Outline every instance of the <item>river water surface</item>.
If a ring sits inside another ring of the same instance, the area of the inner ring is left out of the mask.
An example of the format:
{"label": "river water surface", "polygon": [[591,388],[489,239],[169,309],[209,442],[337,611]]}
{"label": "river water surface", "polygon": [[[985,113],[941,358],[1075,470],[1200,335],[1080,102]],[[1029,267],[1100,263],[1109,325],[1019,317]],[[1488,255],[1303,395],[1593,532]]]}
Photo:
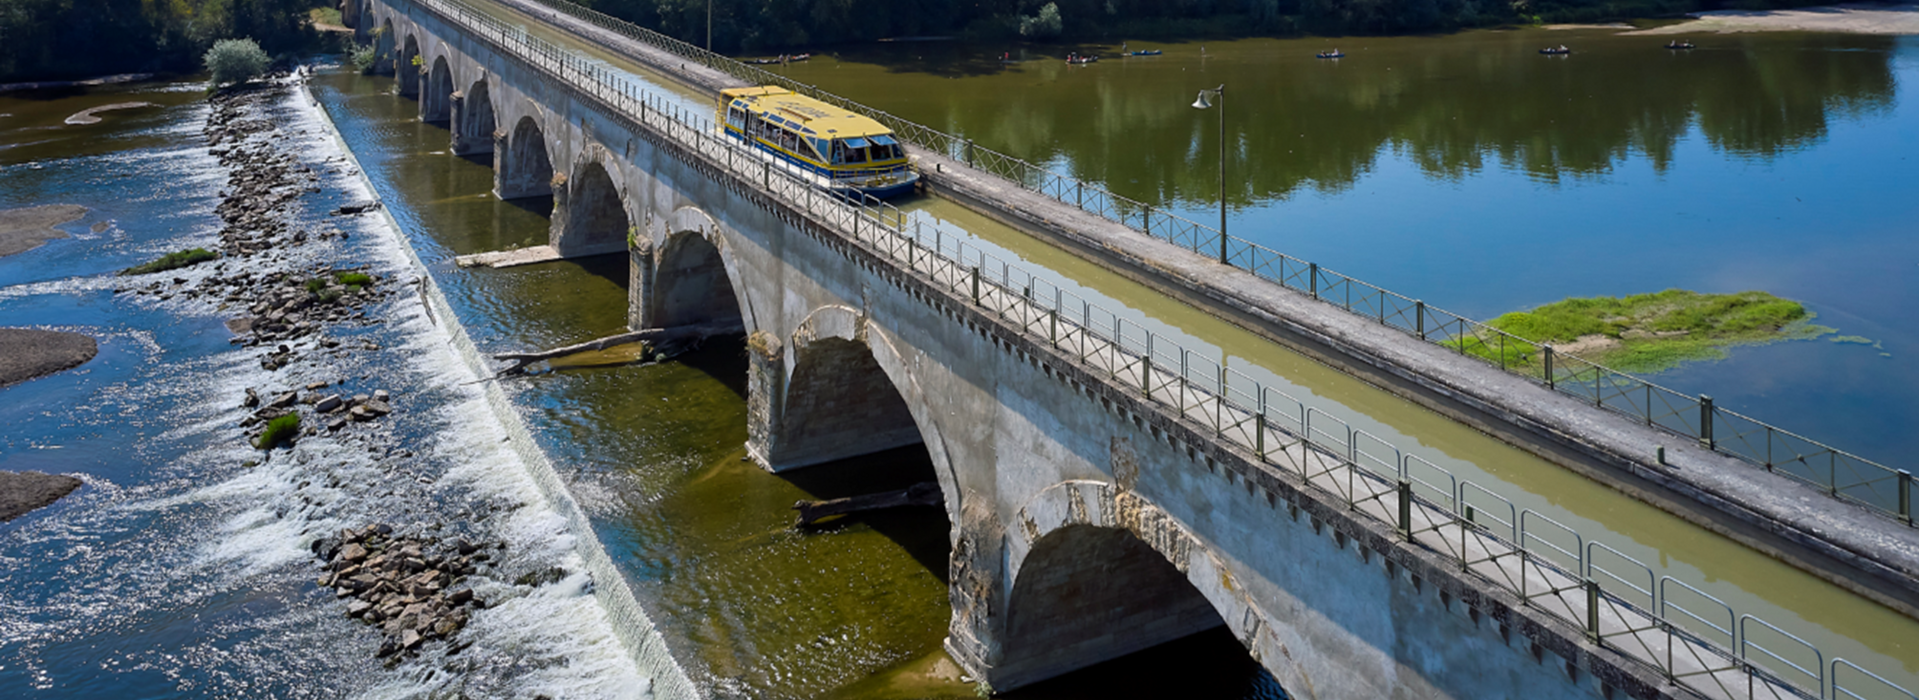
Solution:
{"label": "river water surface", "polygon": [[[1760,383],[1773,388],[1736,400],[1902,411],[1911,403],[1878,383],[1899,381],[1897,311],[1914,297],[1888,298],[1854,325],[1844,305],[1769,283],[1861,239],[1890,252],[1827,276],[1825,289],[1917,290],[1883,268],[1912,249],[1891,231],[1916,212],[1885,183],[1913,142],[1893,124],[1910,115],[1894,88],[1915,70],[1899,40],[1803,36],[1743,37],[1681,57],[1642,50],[1664,40],[1487,32],[1440,38],[1339,41],[1350,57],[1336,64],[1309,59],[1314,42],[1255,41],[1167,46],[1167,55],[1068,70],[1055,60],[1000,64],[997,48],[922,43],[855,52],[785,69],[795,77],[1078,174],[1206,221],[1216,196],[1214,114],[1191,111],[1192,90],[1226,81],[1237,162],[1256,170],[1230,192],[1234,233],[1479,317],[1571,294],[1628,293],[1680,285],[1715,291],[1754,287],[1809,301],[1826,324],[1884,341],[1882,348],[1812,341],[1738,350],[1731,360],[1667,372],[1661,382],[1708,382],[1721,398]],[[945,662],[947,523],[937,510],[883,513],[817,531],[791,528],[792,501],[862,493],[918,481],[928,468],[918,447],[774,477],[745,462],[744,356],[738,344],[718,344],[672,362],[647,365],[619,352],[588,356],[506,387],[696,683],[717,697],[971,698],[974,688]],[[1905,681],[1919,676],[1919,626],[1882,609],[1219,324],[936,199],[908,203],[916,215],[1034,266],[1192,348],[1212,348],[1238,365],[1469,476],[1515,485],[1515,497],[1849,658]],[[504,270],[458,270],[453,255],[545,243],[549,204],[494,201],[489,160],[451,157],[445,127],[418,123],[416,102],[392,96],[392,79],[327,73],[312,88],[397,222],[483,351],[550,347],[624,330],[626,265],[620,256]],[[190,88],[170,88],[172,111],[63,140],[24,129],[0,155],[1,207],[69,200],[81,191],[109,212],[113,202],[156,202],[117,217],[123,230],[154,230],[152,240],[110,229],[80,254],[72,241],[53,241],[38,260],[99,256],[71,269],[0,261],[7,324],[65,327],[105,304],[99,283],[47,283],[125,266],[205,232],[220,175],[201,182],[185,139],[199,128]],[[246,660],[248,672],[208,671],[158,652],[103,652],[56,641],[67,625],[0,630],[0,683],[18,674],[49,690],[81,687],[60,678],[94,679],[96,693],[173,682],[179,696],[246,683],[285,690],[356,664],[351,655],[278,673],[270,668],[310,645],[366,643],[323,600],[265,606],[293,623],[233,625],[252,657],[190,636],[109,631],[100,638],[111,647],[207,650],[198,656]],[[1229,636],[1203,635],[1017,693],[1015,697],[1276,697],[1280,691]],[[6,390],[7,408],[49,402],[140,347],[189,341],[138,341],[148,325],[190,338],[207,358],[223,357],[225,337],[214,315],[171,312],[118,322],[132,341],[109,341],[89,368]],[[8,432],[9,467],[76,472],[122,446],[102,424],[55,411]],[[645,673],[586,653],[570,672],[534,654],[532,681],[475,680],[475,694],[561,687],[576,695],[627,695]],[[1820,213],[1798,222],[1843,223],[1846,233],[1808,237],[1758,215],[1792,184],[1819,184]],[[128,398],[120,414],[151,413],[152,430],[184,435],[211,421]],[[285,534],[281,599],[313,598],[293,532]],[[82,501],[0,528],[0,536],[63,544],[35,533],[91,506]],[[165,480],[177,494],[203,473],[128,465],[129,481]],[[1682,225],[1666,207],[1725,208],[1727,227]],[[111,518],[112,532],[81,532],[121,551],[154,540]],[[1815,175],[1834,160],[1857,159],[1861,194]],[[1530,53],[1543,36],[1599,47],[1562,61]],[[105,395],[184,370],[149,357],[149,373],[104,382]],[[156,616],[246,616],[243,602],[216,602]],[[123,179],[95,177],[104,165],[144,153],[169,142]],[[580,622],[540,636],[597,638],[591,610],[569,609]],[[197,547],[191,522],[162,532],[160,552]],[[472,418],[456,412],[413,438],[429,444]],[[168,447],[150,461],[175,466],[192,447]],[[1818,375],[1869,373],[1840,388]],[[0,112],[24,113],[38,103],[0,102]],[[1782,264],[1739,274],[1758,255]],[[375,675],[359,681],[370,691],[398,681]],[[287,635],[309,623],[328,639]],[[92,104],[40,106],[50,116]],[[1756,408],[1753,413],[1798,427],[1788,416]],[[1678,67],[1721,66],[1687,79]],[[545,557],[565,559],[563,537]],[[126,221],[180,222],[136,229]]]}

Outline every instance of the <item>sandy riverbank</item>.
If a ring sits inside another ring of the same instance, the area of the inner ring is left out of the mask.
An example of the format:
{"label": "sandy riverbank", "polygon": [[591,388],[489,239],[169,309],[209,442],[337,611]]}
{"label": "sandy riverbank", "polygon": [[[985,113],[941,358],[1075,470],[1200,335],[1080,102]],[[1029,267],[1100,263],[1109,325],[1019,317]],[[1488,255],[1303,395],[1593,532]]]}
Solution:
{"label": "sandy riverbank", "polygon": [[0,258],[34,249],[53,239],[64,238],[67,234],[54,227],[82,218],[86,213],[88,208],[75,205],[45,205],[0,211]]}
{"label": "sandy riverbank", "polygon": [[1624,33],[1630,35],[1660,35],[1778,31],[1802,31],[1889,35],[1919,34],[1919,4],[1855,4],[1768,11],[1741,11],[1733,10],[1696,13],[1693,20],[1663,27]]}
{"label": "sandy riverbank", "polygon": [[92,337],[77,333],[16,328],[0,328],[0,387],[6,386],[43,376],[81,365],[94,357],[98,351],[97,343]]}

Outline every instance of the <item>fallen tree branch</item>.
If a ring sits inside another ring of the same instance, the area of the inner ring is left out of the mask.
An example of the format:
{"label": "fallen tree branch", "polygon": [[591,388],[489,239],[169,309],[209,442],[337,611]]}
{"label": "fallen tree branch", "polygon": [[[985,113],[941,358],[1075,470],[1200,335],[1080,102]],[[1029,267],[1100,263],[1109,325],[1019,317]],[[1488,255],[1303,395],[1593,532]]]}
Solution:
{"label": "fallen tree branch", "polygon": [[590,341],[539,352],[499,353],[492,356],[496,360],[513,362],[514,364],[499,371],[500,375],[517,373],[527,365],[583,352],[601,350],[622,345],[642,342],[659,343],[702,340],[709,337],[742,334],[744,329],[742,324],[736,321],[639,330],[605,337]]}
{"label": "fallen tree branch", "polygon": [[798,525],[805,526],[827,517],[857,512],[913,505],[922,506],[940,505],[944,502],[938,484],[934,482],[922,482],[903,490],[820,501],[797,501],[792,508],[799,511]]}

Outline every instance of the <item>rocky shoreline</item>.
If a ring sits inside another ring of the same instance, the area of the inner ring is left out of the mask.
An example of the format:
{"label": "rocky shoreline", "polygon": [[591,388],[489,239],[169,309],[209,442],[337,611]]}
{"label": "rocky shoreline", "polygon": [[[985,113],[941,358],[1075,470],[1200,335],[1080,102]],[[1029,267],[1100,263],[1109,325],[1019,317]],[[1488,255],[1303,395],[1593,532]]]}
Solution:
{"label": "rocky shoreline", "polygon": [[[418,650],[425,641],[450,638],[467,625],[471,610],[486,608],[485,601],[476,597],[472,588],[461,586],[480,567],[489,565],[490,554],[481,546],[462,539],[450,544],[422,536],[394,536],[392,527],[379,523],[356,530],[344,530],[337,536],[314,541],[312,549],[325,563],[326,573],[319,580],[319,585],[335,589],[337,598],[351,598],[346,615],[378,626],[385,637],[376,656],[384,657]],[[449,644],[447,654],[456,654],[466,646],[456,641]],[[504,543],[494,543],[491,548],[504,548]]]}

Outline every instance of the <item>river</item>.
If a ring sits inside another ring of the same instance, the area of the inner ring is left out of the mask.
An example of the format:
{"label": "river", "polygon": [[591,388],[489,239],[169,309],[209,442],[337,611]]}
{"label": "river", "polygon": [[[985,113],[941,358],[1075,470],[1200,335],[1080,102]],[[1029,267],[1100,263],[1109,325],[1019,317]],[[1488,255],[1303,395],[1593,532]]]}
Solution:
{"label": "river", "polygon": [[[0,685],[18,679],[48,696],[119,697],[136,688],[154,696],[343,694],[403,698],[446,686],[420,666],[381,671],[368,663],[369,641],[313,590],[301,542],[343,522],[420,512],[454,514],[425,493],[376,494],[348,518],[329,512],[291,528],[260,529],[278,510],[242,502],[260,473],[236,467],[244,451],[216,449],[235,387],[260,383],[250,357],[228,349],[214,310],[118,303],[100,274],[206,237],[218,182],[194,138],[204,114],[192,84],[107,89],[0,103],[0,113],[39,114],[41,127],[11,131],[0,156],[0,208],[65,200],[95,206],[118,226],[0,262],[0,316],[7,324],[111,329],[99,359],[79,371],[4,390],[7,467],[89,473],[135,444],[152,454],[104,474],[139,490],[134,496],[89,494],[0,529],[0,557],[25,564],[0,583],[29,624],[0,627]],[[1187,72],[1234,70],[1229,89],[1230,120],[1253,116],[1237,139],[1243,163],[1304,121],[1349,136],[1231,196],[1234,232],[1478,316],[1550,299],[1579,265],[1527,262],[1527,216],[1609,231],[1591,219],[1635,163],[1660,161],[1642,191],[1699,162],[1778,161],[1823,148],[1834,130],[1890,128],[1899,41],[1835,37],[1744,38],[1760,48],[1842,44],[1883,64],[1884,78],[1793,73],[1778,79],[1819,95],[1821,127],[1782,142],[1763,129],[1654,128],[1628,118],[1626,131],[1674,134],[1662,158],[1636,140],[1588,153],[1618,127],[1558,134],[1529,95],[1557,82],[1529,71],[1531,33],[1472,33],[1450,38],[1339,40],[1349,57],[1337,65],[1286,57],[1313,42],[1210,42],[1203,62],[1170,45],[1166,56],[1067,70],[1053,61],[1008,65],[978,59],[988,49],[947,43],[884,47],[788,68],[796,77],[1094,178],[1207,221],[1215,114],[1191,112]],[[947,524],[938,511],[887,513],[816,531],[791,528],[792,501],[852,494],[928,469],[917,447],[775,477],[745,461],[744,356],[733,344],[657,365],[613,352],[586,358],[504,386],[696,684],[717,697],[972,698],[973,687],[945,662]],[[417,123],[415,103],[391,96],[391,79],[327,73],[312,88],[410,245],[483,351],[546,347],[617,332],[625,326],[625,261],[588,259],[510,270],[456,270],[452,256],[544,242],[545,207],[492,200],[488,162],[448,156],[446,128]],[[451,673],[475,696],[631,696],[647,674],[610,653],[591,597],[534,589],[557,607],[495,623],[479,637],[504,669]],[[1280,692],[1229,637],[1206,634],[1011,695],[1026,698],[1165,696],[1260,699]],[[476,443],[471,394],[444,388],[445,414],[400,433],[443,470],[482,455],[502,492],[540,506],[501,464],[509,459]],[[1828,588],[1742,550],[1707,569],[1778,581],[1735,595],[1861,631],[1887,612],[1865,603],[1791,601],[1795,593]],[[129,95],[170,105],[157,113],[64,132],[45,120]],[[562,535],[522,522],[474,526],[533,550],[528,561],[576,567]],[[1883,654],[1880,669],[1913,672],[1910,624],[1847,642],[1847,657]],[[1753,356],[1791,348],[1818,358],[1872,348],[1813,342],[1738,350],[1732,360],[1667,372],[1662,382],[1741,365]],[[1475,93],[1382,74],[1310,90],[1310,72],[1411,73],[1422,66],[1479,86]],[[191,363],[224,364],[233,381],[212,387],[181,381],[165,401],[135,390],[202,369]],[[1096,276],[1055,251],[1006,238],[997,244],[1071,278]],[[1452,100],[1481,103],[1480,125],[1422,141]],[[1395,227],[1476,214],[1505,239],[1465,226],[1429,241]],[[386,332],[434,343],[433,327],[409,310]],[[951,205],[922,201],[913,208],[972,230],[987,229]],[[370,223],[354,237],[396,270],[403,266]],[[114,409],[38,409],[76,391]],[[103,576],[115,585],[80,593],[42,580]],[[1727,94],[1717,112],[1769,112],[1764,101]],[[1431,426],[1411,431],[1441,450],[1469,440]],[[441,382],[453,360],[435,357],[410,382]],[[1697,536],[1676,549],[1682,561],[1716,559]],[[86,564],[56,563],[79,540],[100,553]],[[1389,66],[1355,69],[1355,59],[1397,45]],[[1834,319],[1839,313],[1801,295],[1842,331],[1896,341]],[[140,429],[121,436],[98,413],[133,416]],[[1228,332],[1191,330],[1233,354],[1265,352],[1217,340]],[[1432,421],[1418,412],[1373,406],[1404,425]],[[311,679],[345,674],[352,679],[330,693],[313,690]],[[1533,253],[1562,253],[1574,244],[1543,235]],[[130,565],[144,559],[193,565],[172,573]],[[1337,226],[1294,224],[1313,206]],[[120,593],[137,603],[124,617],[105,612]],[[1345,116],[1292,114],[1349,101]],[[178,522],[147,523],[152,510],[179,509]],[[1338,236],[1259,238],[1300,230],[1338,231]],[[1629,282],[1660,278],[1637,268],[1613,273]],[[1578,510],[1647,509],[1610,501]],[[343,176],[337,201],[362,194]],[[202,619],[222,620],[214,636],[194,627]],[[1674,244],[1667,228],[1640,245]],[[1452,276],[1432,256],[1456,253]],[[1779,142],[1756,155],[1738,144]],[[1288,245],[1317,239],[1319,253]],[[275,474],[282,488],[303,475]],[[253,549],[254,557],[206,555]]]}

